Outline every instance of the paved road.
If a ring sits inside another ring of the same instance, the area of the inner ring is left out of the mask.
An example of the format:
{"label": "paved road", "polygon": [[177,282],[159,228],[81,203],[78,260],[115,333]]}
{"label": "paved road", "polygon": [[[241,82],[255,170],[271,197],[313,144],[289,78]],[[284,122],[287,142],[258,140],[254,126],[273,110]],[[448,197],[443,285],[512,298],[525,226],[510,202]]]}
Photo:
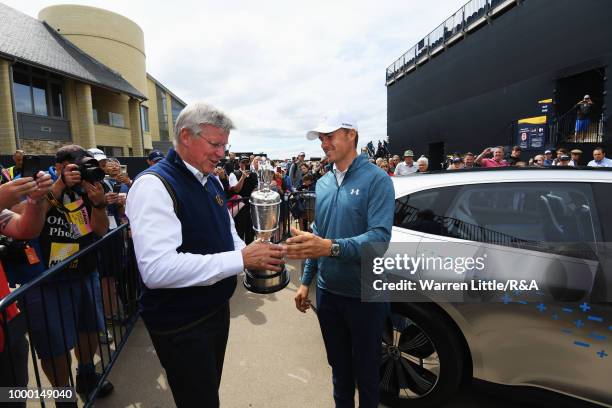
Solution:
{"label": "paved road", "polygon": [[[316,317],[313,313],[301,314],[295,310],[292,300],[296,289],[297,272],[292,269],[292,283],[283,291],[270,295],[257,295],[247,292],[240,284],[232,300],[231,328],[220,394],[222,407],[241,408],[333,407],[330,369],[327,363]],[[106,408],[173,407],[173,401],[162,369],[143,325],[139,322],[109,377],[115,385],[115,394],[96,402],[97,407]],[[517,408],[517,403],[505,403],[498,398],[465,390],[443,408],[491,407],[502,408]]]}

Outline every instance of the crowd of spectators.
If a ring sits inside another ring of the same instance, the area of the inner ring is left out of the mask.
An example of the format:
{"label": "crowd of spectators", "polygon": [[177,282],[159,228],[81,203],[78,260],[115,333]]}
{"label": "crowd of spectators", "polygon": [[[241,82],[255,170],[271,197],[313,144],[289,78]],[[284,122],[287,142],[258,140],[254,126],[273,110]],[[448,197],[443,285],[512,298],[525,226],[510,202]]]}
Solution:
{"label": "crowd of spectators", "polygon": [[[106,156],[100,149],[94,148],[87,150],[77,145],[69,145],[60,148],[55,155],[54,165],[41,169],[40,158],[18,149],[13,156],[14,166],[1,168],[0,201],[0,230],[3,246],[0,267],[0,299],[9,293],[9,286],[15,287],[26,284],[127,221],[125,214],[126,195],[132,183],[124,166],[115,158]],[[96,251],[82,256],[38,285],[25,292],[18,304],[9,305],[6,316],[0,315],[0,320],[6,320],[8,331],[0,330],[0,386],[26,386],[28,382],[28,349],[25,328],[48,381],[53,387],[67,387],[71,377],[75,378],[76,391],[86,397],[100,384],[98,397],[103,397],[112,392],[113,386],[108,380],[102,381],[95,368],[96,354],[101,351],[100,343],[113,343],[113,336],[105,329],[112,324],[125,324],[125,315],[119,300],[111,257]],[[148,158],[149,165],[153,165],[164,157],[160,151],[153,151]],[[75,377],[71,372],[72,351],[78,363]],[[77,406],[74,402],[58,402],[55,406]],[[112,256],[121,258],[122,254],[120,246]],[[23,310],[27,310],[27,325],[24,324]]]}

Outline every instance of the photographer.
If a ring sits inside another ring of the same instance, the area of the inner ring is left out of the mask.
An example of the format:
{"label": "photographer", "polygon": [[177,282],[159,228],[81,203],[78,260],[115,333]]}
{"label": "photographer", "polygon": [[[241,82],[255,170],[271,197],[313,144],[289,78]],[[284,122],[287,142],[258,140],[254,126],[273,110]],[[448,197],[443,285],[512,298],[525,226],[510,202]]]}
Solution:
{"label": "photographer", "polygon": [[[76,379],[76,392],[87,395],[95,388],[99,378],[95,371],[93,357],[98,347],[98,332],[103,329],[100,281],[96,266],[95,253],[81,258],[68,266],[59,274],[53,276],[47,284],[27,296],[26,301],[31,322],[31,338],[40,358],[43,370],[52,385],[56,387],[68,386],[70,370],[69,357],[70,350],[76,346],[75,353],[79,364]],[[97,162],[81,146],[69,145],[59,149],[56,154],[56,169],[59,176],[52,186],[43,205],[45,216],[44,225],[39,239],[44,267],[48,269],[91,244],[108,231],[108,220],[106,212],[106,200],[101,182],[104,175]],[[107,396],[114,387],[106,380],[102,385],[98,397]]]}
{"label": "photographer", "polygon": [[[244,198],[248,198],[257,187],[258,183],[257,175],[250,171],[250,160],[248,156],[240,156],[240,169],[230,174],[229,181],[230,190],[234,193],[239,195]],[[236,214],[235,219],[236,229],[240,237],[242,237],[247,245],[254,240],[254,232],[252,226],[249,203],[245,199],[245,206]]]}
{"label": "photographer", "polygon": [[[43,227],[44,219],[44,208],[41,202],[44,198],[52,183],[51,177],[43,172],[38,172],[36,180],[31,177],[26,177],[6,182],[0,186],[0,234],[17,239],[29,239],[37,237]],[[28,383],[27,365],[28,361],[28,343],[25,337],[25,324],[16,304],[10,304],[0,315],[0,387],[25,387]],[[0,262],[0,300],[10,293],[3,266]],[[7,210],[22,201],[24,197],[28,198],[21,208],[21,215]],[[25,403],[17,403],[11,406],[25,406]],[[5,334],[4,330],[5,323],[9,329]]]}

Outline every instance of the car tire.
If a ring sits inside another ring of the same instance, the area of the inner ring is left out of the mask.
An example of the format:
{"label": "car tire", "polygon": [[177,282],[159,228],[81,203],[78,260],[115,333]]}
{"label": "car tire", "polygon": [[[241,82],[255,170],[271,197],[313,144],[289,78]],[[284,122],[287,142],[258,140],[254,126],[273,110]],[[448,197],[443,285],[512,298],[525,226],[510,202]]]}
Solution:
{"label": "car tire", "polygon": [[[381,367],[381,402],[389,407],[429,408],[439,406],[451,398],[458,389],[463,379],[466,366],[467,351],[456,327],[448,317],[431,305],[420,303],[416,304],[393,304],[393,312],[387,322],[383,336],[383,357]],[[438,363],[437,369],[435,365],[436,359]]]}

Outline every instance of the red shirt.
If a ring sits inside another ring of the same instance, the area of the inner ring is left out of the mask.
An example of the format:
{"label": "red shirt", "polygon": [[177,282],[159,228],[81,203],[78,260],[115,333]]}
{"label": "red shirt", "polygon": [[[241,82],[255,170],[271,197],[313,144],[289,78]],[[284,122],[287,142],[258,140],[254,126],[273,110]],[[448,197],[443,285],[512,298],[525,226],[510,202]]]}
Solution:
{"label": "red shirt", "polygon": [[[10,292],[5,272],[0,262],[0,300],[7,296]],[[17,308],[16,301],[9,306],[5,309],[8,320],[9,321],[15,317],[19,312]],[[3,323],[3,319],[4,313],[0,313],[0,352],[4,351],[4,342]]]}

